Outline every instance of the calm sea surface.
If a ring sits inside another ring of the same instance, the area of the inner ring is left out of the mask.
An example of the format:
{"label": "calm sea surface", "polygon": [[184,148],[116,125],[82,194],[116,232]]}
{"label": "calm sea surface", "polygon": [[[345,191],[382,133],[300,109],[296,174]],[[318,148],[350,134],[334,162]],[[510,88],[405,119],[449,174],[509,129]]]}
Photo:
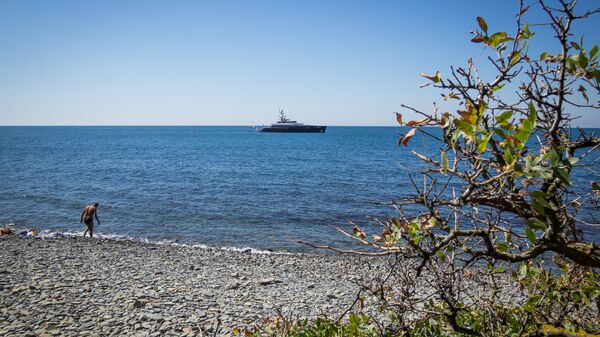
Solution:
{"label": "calm sea surface", "polygon": [[[335,229],[340,226],[348,229],[348,220],[368,224],[368,216],[383,217],[395,214],[391,207],[375,204],[371,201],[386,201],[413,193],[407,172],[418,173],[421,163],[409,154],[411,149],[436,152],[436,144],[418,136],[412,139],[410,148],[398,147],[395,142],[404,129],[389,127],[328,127],[326,134],[291,134],[259,133],[248,127],[0,127],[0,226],[9,224],[18,228],[35,228],[57,232],[83,232],[84,226],[79,224],[80,211],[88,203],[99,202],[100,225],[95,228],[95,233],[153,240],[177,240],[184,243],[199,243],[213,246],[244,247],[291,251],[307,251],[296,240],[343,245],[345,241]],[[575,179],[584,186],[590,178],[584,175]]]}

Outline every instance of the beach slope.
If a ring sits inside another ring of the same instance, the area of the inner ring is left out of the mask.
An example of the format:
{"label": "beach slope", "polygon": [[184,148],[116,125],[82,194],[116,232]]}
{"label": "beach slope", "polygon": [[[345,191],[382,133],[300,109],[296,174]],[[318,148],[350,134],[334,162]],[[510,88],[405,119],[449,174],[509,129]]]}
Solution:
{"label": "beach slope", "polygon": [[265,319],[277,317],[278,312],[297,318],[325,315],[335,318],[353,302],[357,289],[356,282],[373,272],[353,259],[338,256],[265,254],[209,248],[151,244],[121,240],[94,239],[74,237],[51,240],[12,236],[0,238],[0,336],[130,336],[199,335],[220,330],[219,335],[229,335],[233,328],[250,326]]}

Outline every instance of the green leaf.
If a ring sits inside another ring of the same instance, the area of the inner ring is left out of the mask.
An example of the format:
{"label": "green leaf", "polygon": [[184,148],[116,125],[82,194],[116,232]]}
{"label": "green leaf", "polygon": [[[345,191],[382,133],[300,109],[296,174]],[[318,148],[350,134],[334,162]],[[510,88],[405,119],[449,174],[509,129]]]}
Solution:
{"label": "green leaf", "polygon": [[550,149],[546,155],[546,158],[550,160],[551,166],[557,166],[560,160],[560,156],[557,150],[554,147]]}
{"label": "green leaf", "polygon": [[520,53],[518,52],[514,52],[516,53],[513,53],[510,60],[510,64],[511,66],[515,65],[518,61],[520,57]]}
{"label": "green leaf", "polygon": [[567,171],[564,169],[557,167],[555,169],[554,167],[554,172],[558,175],[561,180],[568,185],[572,185],[572,182],[570,177]]}
{"label": "green leaf", "polygon": [[524,172],[522,166],[519,162],[515,162],[513,169],[515,176],[519,177],[523,175]]}
{"label": "green leaf", "polygon": [[533,101],[532,100],[529,104],[528,111],[528,119],[531,123],[532,124],[532,128],[534,128],[537,120],[537,112],[533,103]]}
{"label": "green leaf", "polygon": [[534,34],[529,30],[529,27],[527,23],[526,23],[523,28],[522,37],[526,39],[530,39]]}
{"label": "green leaf", "polygon": [[452,135],[451,141],[453,144],[457,142],[460,137],[462,132],[459,130],[457,130],[453,132]]}
{"label": "green leaf", "polygon": [[504,158],[505,162],[509,165],[513,163],[514,159],[513,153],[508,149],[504,152]]}
{"label": "green leaf", "polygon": [[460,115],[462,120],[470,124],[474,124],[477,122],[478,118],[478,116],[476,112],[473,112],[473,113],[469,111],[458,110],[458,114]]}
{"label": "green leaf", "polygon": [[543,155],[538,155],[540,156],[535,156],[532,160],[532,165],[538,165],[543,159]]}
{"label": "green leaf", "polygon": [[541,295],[532,294],[527,301],[527,304],[534,305],[536,305],[542,297],[541,296]]}
{"label": "green leaf", "polygon": [[527,156],[523,159],[525,160],[525,165],[526,171],[531,171],[532,165],[533,167],[532,163],[534,159],[533,160],[532,156]]}
{"label": "green leaf", "polygon": [[577,293],[576,291],[572,293],[573,302],[576,303],[580,303],[581,301],[580,295],[578,291]]}
{"label": "green leaf", "polygon": [[534,198],[539,199],[543,199],[548,198],[552,195],[551,194],[543,192],[544,191],[533,191],[529,194]]}
{"label": "green leaf", "polygon": [[496,248],[502,252],[504,252],[508,251],[509,248],[508,245],[502,242],[498,242],[496,243],[495,244]]}
{"label": "green leaf", "polygon": [[588,60],[586,55],[582,53],[583,54],[580,54],[577,61],[578,61],[578,65],[583,69],[587,68],[588,64]]}
{"label": "green leaf", "polygon": [[500,129],[496,129],[498,128],[494,129],[494,133],[500,137],[504,140],[506,140],[507,137],[504,131]]}
{"label": "green leaf", "polygon": [[459,119],[454,119],[454,123],[455,123],[459,130],[470,136],[472,136],[474,132],[474,130],[472,124],[469,124],[469,123]]}
{"label": "green leaf", "polygon": [[541,166],[537,165],[539,166],[534,166],[529,169],[532,171],[533,176],[538,176],[544,179],[549,179],[553,178],[552,173],[548,168]]}
{"label": "green leaf", "polygon": [[531,243],[535,244],[537,240],[537,237],[533,230],[528,226],[526,226],[525,230],[525,234],[527,238]]}
{"label": "green leaf", "polygon": [[512,38],[508,36],[506,32],[498,32],[493,34],[490,38],[489,43],[492,47],[496,47],[501,43],[508,41],[513,40]]}
{"label": "green leaf", "polygon": [[567,59],[567,71],[572,74],[576,71],[578,63],[578,55],[573,55],[568,58]]}
{"label": "green leaf", "polygon": [[541,61],[545,60],[547,58],[548,54],[548,52],[544,52],[540,55],[539,60]]}
{"label": "green leaf", "polygon": [[534,197],[535,202],[539,203],[541,205],[546,208],[552,208],[552,207],[548,202],[548,201],[543,198],[538,198]]}
{"label": "green leaf", "polygon": [[526,220],[526,225],[532,228],[533,229],[545,230],[547,228],[547,224],[536,218],[533,218],[533,217]]}
{"label": "green leaf", "polygon": [[532,202],[531,206],[538,214],[545,215],[545,211],[544,206],[539,203],[535,198]]}
{"label": "green leaf", "polygon": [[533,129],[533,125],[530,120],[527,119],[522,121],[522,130],[526,133],[531,133],[531,132]]}
{"label": "green leaf", "polygon": [[492,133],[490,133],[482,139],[477,148],[478,149],[478,153],[481,154],[487,149],[487,146],[492,136]]}
{"label": "green leaf", "polygon": [[498,85],[493,88],[492,87],[492,92],[495,92],[503,88],[504,86],[505,88],[506,83]]}
{"label": "green leaf", "polygon": [[487,34],[488,27],[487,24],[483,18],[479,16],[476,17],[478,18],[476,18],[480,28]]}
{"label": "green leaf", "polygon": [[590,60],[592,60],[598,55],[598,51],[599,49],[598,45],[596,45],[590,50],[589,55]]}
{"label": "green leaf", "polygon": [[526,119],[522,120],[522,125],[518,132],[515,134],[515,138],[517,138],[521,143],[522,144],[518,144],[517,149],[521,150],[522,149],[523,149],[529,138],[531,134],[532,129],[532,125],[530,121]]}
{"label": "green leaf", "polygon": [[514,136],[520,141],[520,144],[516,144],[517,149],[521,150],[524,146],[528,139],[529,139],[530,133],[522,129]]}
{"label": "green leaf", "polygon": [[484,114],[487,107],[487,105],[483,100],[479,100],[478,105],[478,116],[482,116]]}
{"label": "green leaf", "polygon": [[426,78],[434,82],[434,83],[438,83],[441,81],[442,75],[439,71],[436,71],[435,75],[429,75],[422,73],[419,75]]}
{"label": "green leaf", "polygon": [[526,277],[528,273],[528,265],[524,262],[519,266],[518,271],[518,277],[522,279]]}

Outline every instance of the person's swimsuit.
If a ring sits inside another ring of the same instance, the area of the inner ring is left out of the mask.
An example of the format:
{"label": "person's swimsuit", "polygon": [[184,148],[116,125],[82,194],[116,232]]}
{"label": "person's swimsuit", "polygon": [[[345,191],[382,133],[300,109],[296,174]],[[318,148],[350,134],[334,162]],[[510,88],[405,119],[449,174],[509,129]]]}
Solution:
{"label": "person's swimsuit", "polygon": [[92,225],[93,223],[93,217],[87,217],[87,215],[84,219],[84,221],[86,224],[87,225]]}

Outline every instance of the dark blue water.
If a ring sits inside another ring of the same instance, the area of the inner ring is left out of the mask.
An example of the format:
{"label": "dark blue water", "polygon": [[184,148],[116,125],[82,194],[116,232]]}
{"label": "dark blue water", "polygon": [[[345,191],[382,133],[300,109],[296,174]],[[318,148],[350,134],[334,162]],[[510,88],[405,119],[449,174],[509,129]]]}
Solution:
{"label": "dark blue water", "polygon": [[11,224],[19,228],[34,228],[65,232],[82,232],[84,227],[78,223],[81,210],[88,203],[99,202],[100,225],[96,227],[96,233],[121,235],[154,240],[171,240],[212,245],[295,251],[307,250],[295,240],[344,245],[344,240],[335,229],[340,226],[348,228],[348,220],[367,224],[369,215],[384,217],[394,214],[393,209],[369,201],[388,201],[414,192],[406,173],[417,173],[422,164],[409,154],[411,149],[436,148],[432,141],[419,136],[413,138],[410,149],[395,145],[402,128],[370,127],[330,127],[325,134],[286,134],[258,133],[249,127],[0,127],[0,225]]}

